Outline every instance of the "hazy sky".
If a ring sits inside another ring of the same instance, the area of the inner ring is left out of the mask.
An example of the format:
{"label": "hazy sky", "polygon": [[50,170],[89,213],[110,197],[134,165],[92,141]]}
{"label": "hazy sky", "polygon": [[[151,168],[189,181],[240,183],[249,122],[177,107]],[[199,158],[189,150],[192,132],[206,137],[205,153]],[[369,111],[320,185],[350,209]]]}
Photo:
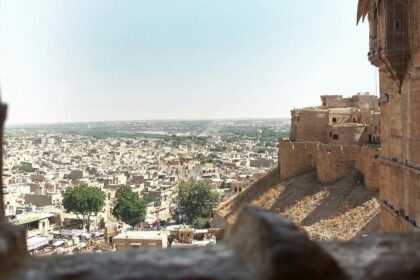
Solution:
{"label": "hazy sky", "polygon": [[128,120],[184,118],[245,118],[288,117],[291,108],[319,104],[319,94],[338,94],[349,95],[361,91],[375,91],[375,71],[367,60],[368,42],[368,24],[356,25],[356,0],[305,0],[301,1],[265,0],[2,0],[0,24],[0,63],[2,99],[10,105],[8,123],[67,122],[102,120]]}

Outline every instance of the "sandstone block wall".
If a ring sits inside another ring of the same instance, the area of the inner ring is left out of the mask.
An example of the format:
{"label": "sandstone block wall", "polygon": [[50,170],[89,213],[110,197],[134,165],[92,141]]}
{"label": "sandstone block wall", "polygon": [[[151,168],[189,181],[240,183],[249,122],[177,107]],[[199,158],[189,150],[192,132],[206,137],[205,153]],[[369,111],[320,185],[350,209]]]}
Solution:
{"label": "sandstone block wall", "polygon": [[[398,223],[392,223],[388,222],[390,219],[385,212],[381,212],[381,219],[384,219],[384,230],[400,230],[409,231],[410,225],[416,227],[420,218],[420,199],[419,195],[420,185],[420,170],[408,166],[397,161],[381,158],[379,172],[380,170],[380,197],[388,206],[388,207],[397,212],[398,216],[395,218],[402,220]],[[403,229],[400,224],[403,222],[408,223]],[[390,226],[393,224],[395,227]]]}
{"label": "sandstone block wall", "polygon": [[311,170],[316,166],[316,143],[309,143],[295,142],[283,141],[280,143],[279,154],[279,158],[280,172],[281,178],[286,179],[298,176]]}
{"label": "sandstone block wall", "polygon": [[402,168],[397,165],[399,164],[388,161],[381,160],[380,169],[380,186],[381,184],[380,193],[380,197],[395,208],[397,210],[401,210],[403,207],[403,196],[404,190],[403,186],[404,176]]}
{"label": "sandstone block wall", "polygon": [[349,107],[349,106],[351,103],[351,98],[343,98],[343,96],[341,95],[324,95],[322,96],[321,97],[322,105],[325,107],[333,108],[336,107]]}
{"label": "sandstone block wall", "polygon": [[347,146],[325,145],[319,145],[318,149],[317,158],[317,176],[320,181],[321,182],[326,184],[335,182],[343,178],[351,172],[356,166],[356,162],[359,156],[360,152],[360,146]]}
{"label": "sandstone block wall", "polygon": [[371,63],[379,68],[381,112],[380,125],[381,158],[379,171],[380,175],[380,195],[389,211],[395,211],[395,218],[386,211],[381,211],[383,230],[400,230],[405,231],[420,230],[420,198],[419,194],[420,190],[419,180],[420,166],[420,38],[420,6],[417,0],[388,0],[386,1],[372,1],[367,9],[364,1],[359,1],[359,18],[368,15],[370,26],[370,48],[368,57]]}
{"label": "sandstone block wall", "polygon": [[376,96],[372,96],[365,94],[359,94],[353,96],[349,98],[343,98],[342,95],[327,95],[321,96],[322,104],[324,107],[335,108],[351,107],[355,107],[366,110],[374,109],[378,108],[377,100]]}
{"label": "sandstone block wall", "polygon": [[400,220],[396,214],[385,206],[381,206],[380,213],[380,225],[381,231],[385,232],[390,231],[397,231],[401,229]]}
{"label": "sandstone block wall", "polygon": [[364,175],[364,184],[366,188],[377,191],[379,190],[379,161],[378,157],[380,150],[377,148],[365,146],[360,147],[360,152],[358,158],[356,162],[356,169]]}
{"label": "sandstone block wall", "polygon": [[329,112],[329,124],[334,124],[351,123],[353,120],[353,112],[357,110],[349,108],[340,108],[338,109],[330,109]]}
{"label": "sandstone block wall", "polygon": [[378,102],[377,97],[373,95],[374,96],[363,94],[359,94],[361,95],[356,95],[352,97],[353,108],[354,107],[356,107],[361,109],[364,110],[378,109]]}
{"label": "sandstone block wall", "polygon": [[290,137],[291,141],[302,142],[321,142],[326,143],[328,139],[326,132],[328,128],[329,121],[328,116],[329,115],[328,110],[296,110],[292,112],[292,121]]}
{"label": "sandstone block wall", "polygon": [[[367,142],[366,127],[367,126],[361,126],[354,124],[356,125],[350,126],[346,126],[336,125],[331,127],[330,142],[331,144],[336,145],[359,145],[365,142]],[[337,135],[339,139],[334,139],[333,135]]]}
{"label": "sandstone block wall", "polygon": [[[409,164],[416,166],[420,168],[420,69],[419,67],[415,72],[413,68],[413,73],[410,72],[411,78],[407,84],[407,93],[404,97],[404,105],[402,109],[406,119],[405,118],[406,123],[403,129],[403,133],[406,137],[405,138],[406,149],[404,155]],[[418,67],[420,66],[420,52],[414,63]]]}
{"label": "sandstone block wall", "polygon": [[282,179],[288,179],[305,173],[315,168],[317,172],[318,180],[326,184],[333,183],[343,178],[350,173],[353,169],[357,169],[364,177],[364,182],[368,188],[375,190],[379,189],[379,163],[377,157],[379,153],[378,149],[354,145],[333,145],[311,142],[291,142],[286,140],[282,140],[279,147],[279,163],[280,175]]}

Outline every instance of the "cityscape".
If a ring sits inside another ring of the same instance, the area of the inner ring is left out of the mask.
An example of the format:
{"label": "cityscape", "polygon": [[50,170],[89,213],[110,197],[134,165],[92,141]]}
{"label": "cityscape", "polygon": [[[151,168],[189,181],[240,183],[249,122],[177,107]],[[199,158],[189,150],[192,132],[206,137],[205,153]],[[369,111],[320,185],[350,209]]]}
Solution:
{"label": "cityscape", "polygon": [[[219,233],[205,233],[214,238],[203,241],[206,226],[210,220],[187,222],[178,200],[179,183],[186,180],[209,180],[212,188],[219,196],[217,204],[242,191],[246,186],[272,169],[277,163],[277,146],[279,137],[289,135],[290,120],[270,120],[168,121],[116,122],[67,124],[10,127],[6,129],[4,141],[4,168],[3,175],[6,216],[9,222],[24,226],[28,229],[27,242],[30,253],[40,255],[81,251],[112,250],[113,245],[117,250],[121,247],[117,241],[122,236],[129,235],[133,244],[142,240],[159,240],[151,242],[162,248],[168,248],[168,236],[177,236],[169,246],[201,246],[215,243]],[[90,217],[90,231],[83,227],[77,214],[66,209],[63,199],[67,189],[82,185],[99,188],[105,195],[104,207]],[[146,212],[142,220],[126,224],[113,215],[118,189],[128,185],[132,192],[147,203]],[[180,231],[190,232],[188,238],[180,237]]]}

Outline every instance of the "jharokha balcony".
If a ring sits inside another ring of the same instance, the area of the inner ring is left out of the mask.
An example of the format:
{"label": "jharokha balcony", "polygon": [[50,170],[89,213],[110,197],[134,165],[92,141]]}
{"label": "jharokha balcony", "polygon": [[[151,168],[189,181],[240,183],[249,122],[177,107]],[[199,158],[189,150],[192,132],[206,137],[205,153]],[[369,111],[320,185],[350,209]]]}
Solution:
{"label": "jharokha balcony", "polygon": [[380,41],[378,37],[371,37],[370,44],[370,49],[368,53],[368,58],[372,65],[376,66],[376,67],[380,68],[385,66],[385,55],[384,48],[380,45]]}

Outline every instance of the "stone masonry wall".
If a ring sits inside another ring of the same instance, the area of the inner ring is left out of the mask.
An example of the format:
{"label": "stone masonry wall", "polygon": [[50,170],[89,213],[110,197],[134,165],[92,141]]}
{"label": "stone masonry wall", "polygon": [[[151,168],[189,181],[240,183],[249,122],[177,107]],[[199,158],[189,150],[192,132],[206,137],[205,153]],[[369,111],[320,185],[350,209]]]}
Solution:
{"label": "stone masonry wall", "polygon": [[290,142],[288,141],[283,141],[280,143],[279,154],[279,165],[281,166],[280,171],[281,178],[286,179],[298,176],[311,170],[316,166],[316,144],[314,143]]}
{"label": "stone masonry wall", "polygon": [[[336,145],[359,145],[366,141],[366,126],[352,125],[354,126],[343,126],[337,125],[331,127],[331,130],[330,143]],[[332,136],[337,134],[338,138],[339,139],[334,139]]]}
{"label": "stone masonry wall", "polygon": [[364,176],[364,180],[366,187],[377,191],[379,184],[379,163],[377,157],[379,153],[378,149],[354,145],[333,145],[311,142],[291,142],[286,140],[282,140],[279,147],[279,156],[280,174],[282,179],[288,179],[305,173],[312,169],[316,168],[317,172],[317,178],[323,183],[328,184],[333,183],[341,179],[350,173],[353,169],[357,169]]}
{"label": "stone masonry wall", "polygon": [[356,169],[364,175],[364,184],[366,188],[377,191],[379,190],[379,162],[378,157],[379,153],[379,149],[377,148],[365,146],[360,147],[360,152],[358,158],[356,162]]}
{"label": "stone masonry wall", "polygon": [[328,140],[327,135],[329,120],[328,114],[329,116],[328,110],[296,110],[292,112],[292,120],[290,137],[292,141],[301,142],[321,142],[326,143]]}
{"label": "stone masonry wall", "polygon": [[356,166],[356,162],[359,156],[360,152],[360,146],[324,145],[319,145],[317,153],[317,177],[321,182],[326,184],[335,182],[343,178],[351,172]]}
{"label": "stone masonry wall", "polygon": [[[417,0],[387,0],[389,1],[372,2],[370,6],[365,10],[364,15],[368,14],[371,32],[378,36],[371,36],[368,57],[369,61],[379,69],[381,114],[380,119],[380,142],[381,146],[380,161],[380,197],[384,203],[381,213],[381,222],[383,231],[400,230],[404,231],[419,230],[420,222],[420,198],[419,193],[420,185],[419,181],[420,167],[420,67],[420,6]],[[369,2],[359,0],[359,11],[367,7],[364,3]]]}

